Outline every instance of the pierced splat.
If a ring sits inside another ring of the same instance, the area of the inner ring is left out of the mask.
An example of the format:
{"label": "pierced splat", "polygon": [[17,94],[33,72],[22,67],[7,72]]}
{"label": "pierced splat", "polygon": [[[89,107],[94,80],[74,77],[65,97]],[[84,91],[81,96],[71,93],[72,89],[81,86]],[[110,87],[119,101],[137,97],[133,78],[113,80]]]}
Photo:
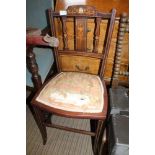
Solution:
{"label": "pierced splat", "polygon": [[75,39],[76,44],[75,45],[76,50],[81,51],[81,50],[86,51],[87,49],[87,19],[85,18],[76,18],[76,24],[75,22],[76,27],[76,31],[74,32],[76,32]]}

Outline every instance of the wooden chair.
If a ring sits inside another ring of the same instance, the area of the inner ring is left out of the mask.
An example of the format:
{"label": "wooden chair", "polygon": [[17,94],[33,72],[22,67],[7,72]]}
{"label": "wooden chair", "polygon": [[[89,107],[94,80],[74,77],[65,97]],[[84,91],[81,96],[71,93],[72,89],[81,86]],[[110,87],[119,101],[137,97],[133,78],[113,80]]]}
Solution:
{"label": "wooden chair", "polygon": [[[100,133],[103,128],[105,120],[107,115],[108,101],[106,86],[104,80],[103,80],[106,61],[109,51],[114,25],[116,10],[113,8],[111,13],[105,13],[97,12],[95,8],[91,6],[77,5],[75,6],[69,6],[66,11],[58,12],[54,12],[50,9],[48,10],[51,27],[52,35],[53,36],[57,37],[56,30],[57,26],[56,25],[57,21],[60,20],[62,25],[63,37],[64,46],[62,50],[56,47],[55,46],[54,51],[58,73],[55,77],[47,81],[35,95],[31,102],[35,111],[37,117],[37,121],[43,140],[43,144],[45,144],[47,140],[47,136],[46,127],[52,127],[56,128],[88,135],[95,136],[95,140],[93,148],[95,155]],[[65,117],[83,119],[97,120],[97,127],[95,132],[86,131],[62,126],[52,123],[46,122],[44,115],[44,111],[51,112],[49,113]],[[93,40],[93,51],[87,51],[87,19],[92,19],[95,24]],[[100,35],[100,25],[103,20],[107,20],[108,24],[102,53],[98,53],[98,47]],[[74,23],[74,50],[70,50],[68,44],[68,39],[69,34],[67,31],[66,21],[71,20],[71,18]],[[98,67],[97,75],[93,75],[92,68],[96,62],[100,64],[99,69]],[[66,61],[70,61],[70,65],[72,65],[72,60],[76,60],[77,64],[74,66],[64,67]],[[41,38],[37,39],[44,44]],[[84,63],[84,66],[81,65]]]}

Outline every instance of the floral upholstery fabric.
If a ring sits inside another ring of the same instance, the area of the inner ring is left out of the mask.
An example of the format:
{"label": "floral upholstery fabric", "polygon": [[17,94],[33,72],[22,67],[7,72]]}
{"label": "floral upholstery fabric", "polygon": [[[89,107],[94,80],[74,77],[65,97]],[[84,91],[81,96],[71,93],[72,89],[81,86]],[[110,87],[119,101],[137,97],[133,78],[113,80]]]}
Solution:
{"label": "floral upholstery fabric", "polygon": [[77,112],[81,112],[94,113],[101,112],[103,109],[104,104],[103,95],[103,88],[102,83],[99,77],[98,76],[84,73],[70,72],[62,72],[50,81],[48,83],[43,89],[40,93],[36,100],[42,103],[51,107],[67,111]]}

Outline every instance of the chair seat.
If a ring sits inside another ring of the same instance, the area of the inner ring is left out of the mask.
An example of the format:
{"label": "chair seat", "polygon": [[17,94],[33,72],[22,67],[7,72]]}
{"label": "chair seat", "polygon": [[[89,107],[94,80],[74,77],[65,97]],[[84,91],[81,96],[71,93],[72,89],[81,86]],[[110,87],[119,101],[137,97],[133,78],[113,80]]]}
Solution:
{"label": "chair seat", "polygon": [[84,73],[72,72],[61,72],[55,77],[49,81],[41,91],[38,96],[37,95],[36,101],[53,108],[59,109],[72,112],[77,112],[94,113],[98,113],[102,112],[104,105],[104,101],[103,97],[104,95],[104,91],[102,83],[100,79],[97,75],[93,75]]}

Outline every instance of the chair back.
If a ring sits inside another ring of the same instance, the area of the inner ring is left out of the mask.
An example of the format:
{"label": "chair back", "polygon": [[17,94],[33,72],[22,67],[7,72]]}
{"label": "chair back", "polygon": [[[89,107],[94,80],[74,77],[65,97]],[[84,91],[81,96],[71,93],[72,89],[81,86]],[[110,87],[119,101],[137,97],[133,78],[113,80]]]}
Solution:
{"label": "chair back", "polygon": [[[74,5],[68,7],[66,11],[55,12],[50,9],[48,10],[51,28],[52,36],[57,37],[60,41],[60,46],[54,48],[55,57],[57,66],[58,72],[65,71],[73,71],[84,72],[92,74],[98,74],[102,79],[104,76],[105,66],[110,46],[115,20],[116,9],[114,9],[109,13],[102,13],[97,11],[94,6],[80,5]],[[104,33],[99,33],[103,30],[100,30],[101,25],[104,20],[107,22]],[[94,35],[90,35],[89,24],[92,23],[93,30],[90,31]],[[103,44],[103,48],[101,52],[98,49],[99,44]],[[87,46],[91,46],[92,47],[91,51]]]}

